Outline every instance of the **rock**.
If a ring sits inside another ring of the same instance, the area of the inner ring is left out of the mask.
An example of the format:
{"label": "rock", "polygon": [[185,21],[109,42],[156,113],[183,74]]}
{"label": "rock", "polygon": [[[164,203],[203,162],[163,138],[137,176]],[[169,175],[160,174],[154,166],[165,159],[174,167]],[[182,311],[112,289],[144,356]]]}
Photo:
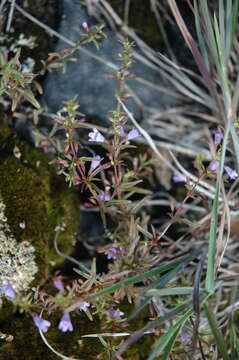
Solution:
{"label": "rock", "polygon": [[[42,99],[42,104],[46,106],[49,112],[55,112],[62,108],[64,101],[71,99],[76,96],[81,107],[80,110],[87,115],[100,117],[101,121],[105,122],[109,111],[116,109],[116,102],[114,95],[118,90],[119,83],[112,79],[106,78],[106,74],[115,74],[114,70],[101,63],[83,52],[77,51],[74,55],[78,61],[76,62],[68,62],[66,72],[62,73],[62,69],[58,69],[48,74],[44,84],[44,95]],[[63,11],[59,27],[58,32],[70,40],[76,42],[81,39],[82,27],[82,22],[87,22],[90,26],[94,24],[94,20],[88,16],[87,11],[78,4],[75,0],[61,0],[61,4]],[[128,83],[143,104],[160,110],[168,104],[168,96],[157,90],[142,84],[132,79]],[[106,29],[107,38],[100,43],[100,50],[96,50],[95,46],[91,44],[86,45],[86,48],[104,60],[119,65],[118,59],[118,53],[122,51],[122,48],[118,41],[117,35],[111,30]],[[154,85],[159,85],[159,79],[158,72],[136,61],[131,70],[136,76],[140,76]],[[131,98],[127,100],[127,107],[134,113],[135,117],[139,119],[146,116],[147,112],[143,111]],[[59,40],[56,47],[56,51],[70,47],[65,42]]]}

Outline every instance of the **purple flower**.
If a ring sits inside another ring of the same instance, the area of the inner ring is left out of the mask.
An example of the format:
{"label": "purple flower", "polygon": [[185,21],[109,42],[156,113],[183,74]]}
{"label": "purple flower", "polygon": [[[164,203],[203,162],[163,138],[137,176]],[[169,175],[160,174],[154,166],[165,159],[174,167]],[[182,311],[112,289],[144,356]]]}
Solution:
{"label": "purple flower", "polygon": [[107,257],[110,261],[110,259],[114,260],[118,259],[117,258],[118,249],[116,247],[112,246],[108,247],[104,252],[104,253]]}
{"label": "purple flower", "polygon": [[104,136],[95,128],[94,127],[93,131],[88,134],[89,138],[89,141],[100,142],[104,142],[105,140]]}
{"label": "purple flower", "polygon": [[174,183],[185,182],[186,182],[187,179],[185,175],[180,173],[174,173],[173,177],[172,178]]}
{"label": "purple flower", "polygon": [[61,280],[59,279],[53,281],[55,288],[57,288],[59,290],[64,290],[64,286]]}
{"label": "purple flower", "polygon": [[91,164],[91,169],[94,169],[100,165],[100,162],[105,158],[98,156],[100,155],[96,155],[94,158],[96,159],[92,161]]}
{"label": "purple flower", "polygon": [[215,160],[214,160],[209,164],[208,169],[208,170],[212,171],[216,171],[217,170],[219,166],[219,162]]}
{"label": "purple flower", "polygon": [[83,22],[82,25],[82,27],[85,32],[89,32],[89,28],[87,22]]}
{"label": "purple flower", "polygon": [[230,178],[230,179],[234,180],[238,177],[238,173],[234,170],[231,168],[227,166],[224,166],[225,169]]}
{"label": "purple flower", "polygon": [[8,282],[8,284],[4,286],[1,286],[0,289],[0,295],[4,295],[10,298],[14,299],[16,296],[16,294],[10,282]]}
{"label": "purple flower", "polygon": [[106,191],[105,191],[98,195],[98,198],[103,201],[110,201],[111,199],[111,198],[110,194]]}
{"label": "purple flower", "polygon": [[124,312],[121,312],[118,308],[117,310],[111,309],[109,309],[108,312],[111,317],[117,320],[120,320],[122,315],[123,316],[124,316]]}
{"label": "purple flower", "polygon": [[69,313],[65,313],[62,317],[59,323],[58,328],[58,329],[62,331],[62,332],[73,331],[73,327],[70,317]]}
{"label": "purple flower", "polygon": [[131,140],[139,136],[140,136],[140,135],[139,131],[135,128],[131,130],[128,134],[127,139],[130,140]]}
{"label": "purple flower", "polygon": [[45,333],[46,331],[47,333],[48,329],[51,325],[51,323],[49,321],[45,320],[38,316],[37,316],[33,317],[33,319],[35,324],[38,328],[40,330]]}
{"label": "purple flower", "polygon": [[216,131],[214,134],[214,143],[215,145],[219,145],[224,136],[224,134],[220,131]]}
{"label": "purple flower", "polygon": [[125,135],[126,135],[123,127],[121,126],[119,130],[120,131],[120,135],[121,137],[125,137]]}
{"label": "purple flower", "polygon": [[90,306],[90,303],[83,301],[82,301],[79,308],[81,312],[82,311],[87,311]]}
{"label": "purple flower", "polygon": [[181,339],[184,344],[188,344],[191,340],[189,333],[186,327],[182,327],[181,332]]}

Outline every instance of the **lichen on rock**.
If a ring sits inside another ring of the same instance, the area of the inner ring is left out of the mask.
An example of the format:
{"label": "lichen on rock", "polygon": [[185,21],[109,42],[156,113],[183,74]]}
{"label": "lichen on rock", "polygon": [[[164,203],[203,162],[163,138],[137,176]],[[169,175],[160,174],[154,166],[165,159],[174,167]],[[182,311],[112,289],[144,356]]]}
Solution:
{"label": "lichen on rock", "polygon": [[29,285],[34,279],[34,275],[37,273],[38,269],[34,259],[35,258],[34,254],[35,248],[27,241],[23,241],[18,244],[15,239],[11,233],[5,214],[5,206],[0,196],[0,282],[1,286],[6,284],[10,282],[15,291],[24,291],[28,289]]}

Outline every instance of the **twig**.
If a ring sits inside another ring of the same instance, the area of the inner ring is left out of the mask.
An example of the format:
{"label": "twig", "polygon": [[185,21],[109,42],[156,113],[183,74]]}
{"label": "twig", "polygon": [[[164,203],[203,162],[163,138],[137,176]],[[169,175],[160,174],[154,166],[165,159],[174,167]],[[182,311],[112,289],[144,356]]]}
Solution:
{"label": "twig", "polygon": [[2,12],[3,8],[7,1],[8,0],[2,0],[0,6],[0,14]]}
{"label": "twig", "polygon": [[91,274],[90,270],[84,265],[82,264],[72,257],[68,255],[61,252],[58,247],[57,242],[58,237],[60,233],[60,230],[57,229],[56,232],[54,239],[54,246],[56,251],[58,255],[66,259],[75,264],[83,271],[89,274]]}

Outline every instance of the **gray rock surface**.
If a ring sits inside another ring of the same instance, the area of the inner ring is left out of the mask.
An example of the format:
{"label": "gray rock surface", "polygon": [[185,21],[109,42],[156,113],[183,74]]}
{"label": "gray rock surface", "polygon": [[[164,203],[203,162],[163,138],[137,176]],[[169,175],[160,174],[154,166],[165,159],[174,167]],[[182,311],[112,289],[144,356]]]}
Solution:
{"label": "gray rock surface", "polygon": [[[63,106],[63,102],[77,96],[77,100],[80,105],[80,111],[87,115],[99,117],[104,124],[110,110],[116,109],[116,101],[113,95],[118,91],[119,83],[113,79],[106,78],[106,74],[114,74],[114,70],[96,60],[88,55],[78,51],[73,56],[78,58],[78,62],[69,62],[65,73],[60,69],[55,70],[47,75],[44,86],[44,95],[42,99],[42,104],[47,107],[48,112],[56,112]],[[62,8],[62,16],[57,31],[70,40],[76,42],[81,39],[82,27],[82,23],[86,21],[90,25],[95,24],[94,20],[90,18],[85,9],[80,6],[76,0],[60,0]],[[150,106],[162,110],[168,102],[168,96],[153,88],[147,87],[134,80],[130,80],[129,85],[146,107]],[[93,44],[88,44],[86,48],[103,59],[118,65],[117,57],[122,48],[118,41],[116,34],[112,30],[106,29],[107,38],[100,43],[100,50],[97,50]],[[142,64],[135,61],[131,71],[137,76],[142,77],[153,84],[160,85],[159,77],[157,72]],[[131,98],[127,100],[127,106],[134,114],[137,119],[145,117],[146,113]],[[56,51],[69,47],[65,42],[59,40],[56,47]]]}

